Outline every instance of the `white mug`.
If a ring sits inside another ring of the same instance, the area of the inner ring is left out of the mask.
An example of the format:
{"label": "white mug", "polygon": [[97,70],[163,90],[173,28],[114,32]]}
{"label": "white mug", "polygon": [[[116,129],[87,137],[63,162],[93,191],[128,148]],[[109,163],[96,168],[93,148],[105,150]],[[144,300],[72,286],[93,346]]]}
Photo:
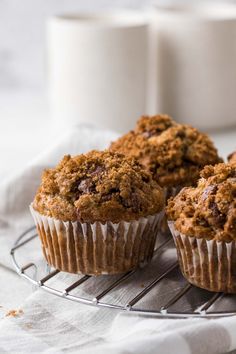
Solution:
{"label": "white mug", "polygon": [[173,6],[156,6],[152,15],[151,40],[153,53],[150,58],[150,92],[149,113],[164,112],[173,116],[176,120],[193,125],[199,128],[212,129],[229,126],[236,124],[236,5],[228,3],[213,3],[203,3]]}
{"label": "white mug", "polygon": [[50,19],[47,28],[48,60],[49,95],[54,122],[62,127],[75,125],[82,122],[101,127],[114,129],[120,132],[124,132],[132,128],[140,115],[145,113],[146,107],[147,55],[147,36],[148,22],[143,14],[128,10],[111,14],[110,13],[90,15],[57,16]]}

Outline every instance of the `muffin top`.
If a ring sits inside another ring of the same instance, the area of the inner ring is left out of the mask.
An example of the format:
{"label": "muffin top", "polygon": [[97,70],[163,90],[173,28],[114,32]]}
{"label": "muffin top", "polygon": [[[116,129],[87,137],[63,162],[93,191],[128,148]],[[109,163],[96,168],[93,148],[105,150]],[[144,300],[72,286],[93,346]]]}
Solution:
{"label": "muffin top", "polygon": [[232,152],[228,157],[228,161],[229,163],[236,162],[236,151]]}
{"label": "muffin top", "polygon": [[92,222],[99,221],[103,222],[110,221],[115,223],[122,220],[129,221],[157,213],[162,209],[164,204],[163,197],[163,193],[161,187],[154,181],[149,173],[143,169],[135,159],[117,153],[106,151],[102,152],[96,151],[91,152],[72,157],[67,154],[55,168],[44,170],[42,177],[42,181],[33,202],[33,207],[41,214],[65,221],[71,221]]}
{"label": "muffin top", "polygon": [[167,210],[168,219],[174,221],[177,230],[186,235],[201,238],[221,240],[228,242],[236,239],[236,163],[228,164],[221,163],[214,166],[206,166],[201,173],[201,176],[196,187],[189,187],[183,188],[179,194],[175,198],[171,198],[168,203]]}
{"label": "muffin top", "polygon": [[138,121],[134,131],[129,132],[111,144],[110,149],[128,155],[136,157],[141,164],[146,170],[150,171],[154,179],[162,186],[172,186],[191,185],[196,182],[199,177],[199,172],[206,164],[215,164],[222,161],[218,156],[217,151],[209,137],[191,126],[179,124],[167,115],[157,115],[152,117],[145,116],[141,117]]}

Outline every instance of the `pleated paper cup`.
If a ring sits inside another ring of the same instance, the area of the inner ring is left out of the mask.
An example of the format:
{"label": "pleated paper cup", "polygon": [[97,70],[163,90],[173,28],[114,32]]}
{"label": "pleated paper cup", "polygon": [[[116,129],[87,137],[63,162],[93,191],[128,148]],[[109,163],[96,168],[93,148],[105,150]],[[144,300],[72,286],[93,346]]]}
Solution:
{"label": "pleated paper cup", "polygon": [[141,219],[128,222],[122,221],[118,223],[107,222],[82,223],[78,221],[73,222],[69,221],[65,222],[57,219],[45,216],[37,212],[31,205],[30,210],[34,219],[41,242],[44,256],[48,264],[59,270],[72,273],[78,273],[94,275],[107,274],[117,274],[126,272],[150,261],[153,255],[156,238],[158,233],[159,223],[162,213],[140,218]]}
{"label": "pleated paper cup", "polygon": [[181,270],[185,278],[192,284],[210,291],[229,293],[236,293],[236,248],[235,241],[228,242],[212,240],[208,240],[204,238],[189,237],[179,232],[174,226],[174,222],[170,221],[168,223],[174,239],[177,250],[178,258]]}

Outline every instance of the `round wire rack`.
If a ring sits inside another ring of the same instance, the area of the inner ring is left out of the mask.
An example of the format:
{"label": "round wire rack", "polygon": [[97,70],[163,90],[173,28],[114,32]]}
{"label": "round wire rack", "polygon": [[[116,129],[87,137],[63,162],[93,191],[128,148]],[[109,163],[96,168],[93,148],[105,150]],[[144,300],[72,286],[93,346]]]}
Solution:
{"label": "round wire rack", "polygon": [[164,318],[211,317],[218,317],[236,315],[236,296],[219,293],[213,293],[196,287],[188,283],[182,275],[178,265],[174,243],[170,235],[162,235],[157,244],[152,261],[147,266],[130,271],[122,275],[113,275],[91,276],[65,273],[49,267],[43,259],[39,240],[35,227],[31,227],[18,238],[10,252],[14,266],[18,274],[34,285],[54,295],[84,304],[126,311],[130,313],[139,313]]}

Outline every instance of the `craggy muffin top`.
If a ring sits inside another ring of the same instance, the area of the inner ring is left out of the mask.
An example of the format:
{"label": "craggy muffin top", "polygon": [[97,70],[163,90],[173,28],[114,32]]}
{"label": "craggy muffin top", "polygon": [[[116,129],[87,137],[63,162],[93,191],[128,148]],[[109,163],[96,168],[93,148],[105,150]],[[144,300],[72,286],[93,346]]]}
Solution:
{"label": "craggy muffin top", "polygon": [[162,190],[147,171],[143,170],[139,163],[134,159],[120,154],[107,151],[102,152],[96,151],[91,152],[72,157],[69,155],[65,156],[59,164],[53,169],[48,169],[43,172],[41,184],[34,199],[33,206],[35,210],[44,215],[65,221],[73,221],[90,222],[99,221],[103,222],[110,221],[114,222],[135,220],[141,217],[155,214],[163,208],[163,194]]}
{"label": "craggy muffin top", "polygon": [[229,163],[236,162],[236,151],[232,152],[228,157],[228,161]]}
{"label": "craggy muffin top", "polygon": [[168,219],[174,221],[178,231],[189,236],[201,237],[209,239],[223,240],[228,242],[236,239],[236,163],[232,164],[226,164],[222,163],[214,166],[206,166],[201,173],[201,178],[198,182],[197,187],[189,187],[183,188],[179,194],[175,198],[171,198],[168,203],[167,211]]}
{"label": "craggy muffin top", "polygon": [[179,124],[174,121],[168,115],[157,115],[151,117],[145,116],[141,117],[137,123],[135,130],[126,134],[111,144],[110,149],[128,155],[136,157],[144,168],[152,173],[154,179],[162,186],[172,186],[191,185],[196,182],[199,177],[200,170],[207,164],[215,164],[222,161],[218,156],[217,151],[209,137],[191,126]]}

